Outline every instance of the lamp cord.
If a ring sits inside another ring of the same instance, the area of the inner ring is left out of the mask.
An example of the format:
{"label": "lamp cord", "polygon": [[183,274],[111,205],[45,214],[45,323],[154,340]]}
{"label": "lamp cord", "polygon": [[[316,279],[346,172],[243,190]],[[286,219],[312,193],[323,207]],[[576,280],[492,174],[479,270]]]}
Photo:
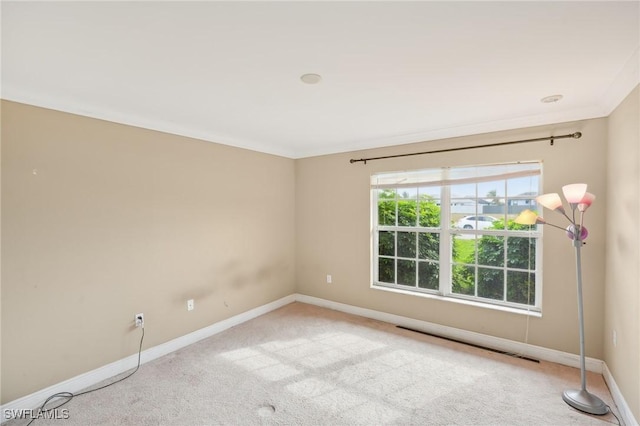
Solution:
{"label": "lamp cord", "polygon": [[530,317],[530,305],[531,307],[530,301],[531,293],[530,289],[531,285],[531,250],[532,232],[532,228],[531,230],[532,225],[529,225],[528,248],[528,265],[527,288],[527,314],[526,321],[525,340],[524,344],[528,344],[529,333]]}
{"label": "lamp cord", "polygon": [[529,334],[530,328],[530,307],[531,307],[530,303],[531,291],[530,292],[531,284],[531,254],[532,226],[536,225],[529,225],[528,239],[527,256],[528,254],[527,263],[528,268],[527,283],[527,313],[526,320],[524,341],[525,345],[528,345]]}
{"label": "lamp cord", "polygon": [[[127,379],[137,372],[141,363],[141,354],[144,337],[144,327],[142,327],[142,333],[139,345],[137,365],[133,371],[127,375],[115,381],[94,389],[87,390],[76,394],[64,391],[56,393],[48,397],[38,410],[39,413],[48,413],[57,409],[67,404],[75,397],[87,394],[106,388]],[[55,407],[49,408],[45,408],[47,404],[57,398],[66,398],[66,400]],[[39,417],[35,417],[26,425],[29,426]]]}

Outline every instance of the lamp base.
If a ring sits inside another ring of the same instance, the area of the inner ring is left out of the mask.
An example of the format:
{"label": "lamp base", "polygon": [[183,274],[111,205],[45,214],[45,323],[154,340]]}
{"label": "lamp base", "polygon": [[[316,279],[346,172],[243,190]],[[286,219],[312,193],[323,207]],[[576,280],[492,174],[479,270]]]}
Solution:
{"label": "lamp base", "polygon": [[567,390],[563,392],[563,399],[567,404],[580,411],[596,415],[604,415],[609,412],[609,408],[601,399],[585,390]]}

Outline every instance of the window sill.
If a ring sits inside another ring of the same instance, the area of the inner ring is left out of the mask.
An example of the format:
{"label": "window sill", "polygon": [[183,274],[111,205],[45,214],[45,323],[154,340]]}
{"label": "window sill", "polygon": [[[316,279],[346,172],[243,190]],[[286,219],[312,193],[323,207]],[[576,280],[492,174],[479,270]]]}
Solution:
{"label": "window sill", "polygon": [[427,299],[436,300],[449,303],[453,303],[480,308],[493,310],[521,315],[525,315],[533,317],[542,318],[542,313],[536,308],[518,308],[488,303],[480,302],[452,296],[444,296],[436,294],[410,291],[401,289],[398,288],[372,284],[370,288],[377,290],[387,291],[399,294],[421,297]]}

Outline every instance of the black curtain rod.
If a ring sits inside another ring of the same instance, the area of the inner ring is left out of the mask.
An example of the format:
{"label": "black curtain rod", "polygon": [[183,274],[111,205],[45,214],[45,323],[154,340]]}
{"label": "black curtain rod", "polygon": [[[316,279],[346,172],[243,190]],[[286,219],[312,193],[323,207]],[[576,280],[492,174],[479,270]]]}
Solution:
{"label": "black curtain rod", "polygon": [[355,159],[350,159],[350,163],[362,162],[365,164],[369,161],[394,158],[428,154],[448,152],[479,148],[501,146],[524,143],[543,141],[549,140],[552,147],[554,144],[554,140],[557,139],[571,138],[578,139],[582,136],[582,132],[574,132],[574,133],[556,136],[543,137],[539,138],[521,140],[504,142],[481,145],[442,149],[438,150],[419,152],[385,156]]}

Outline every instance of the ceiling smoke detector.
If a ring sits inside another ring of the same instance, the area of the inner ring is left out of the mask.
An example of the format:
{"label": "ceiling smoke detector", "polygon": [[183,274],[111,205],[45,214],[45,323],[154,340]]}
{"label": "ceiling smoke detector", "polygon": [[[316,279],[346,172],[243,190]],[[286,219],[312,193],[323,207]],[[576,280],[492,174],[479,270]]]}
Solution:
{"label": "ceiling smoke detector", "polygon": [[557,95],[552,95],[544,97],[541,100],[542,103],[554,103],[560,101],[563,97],[563,95],[559,94],[555,94]]}
{"label": "ceiling smoke detector", "polygon": [[301,81],[307,84],[316,84],[320,82],[322,78],[320,75],[311,73],[309,74],[304,74],[300,77]]}

